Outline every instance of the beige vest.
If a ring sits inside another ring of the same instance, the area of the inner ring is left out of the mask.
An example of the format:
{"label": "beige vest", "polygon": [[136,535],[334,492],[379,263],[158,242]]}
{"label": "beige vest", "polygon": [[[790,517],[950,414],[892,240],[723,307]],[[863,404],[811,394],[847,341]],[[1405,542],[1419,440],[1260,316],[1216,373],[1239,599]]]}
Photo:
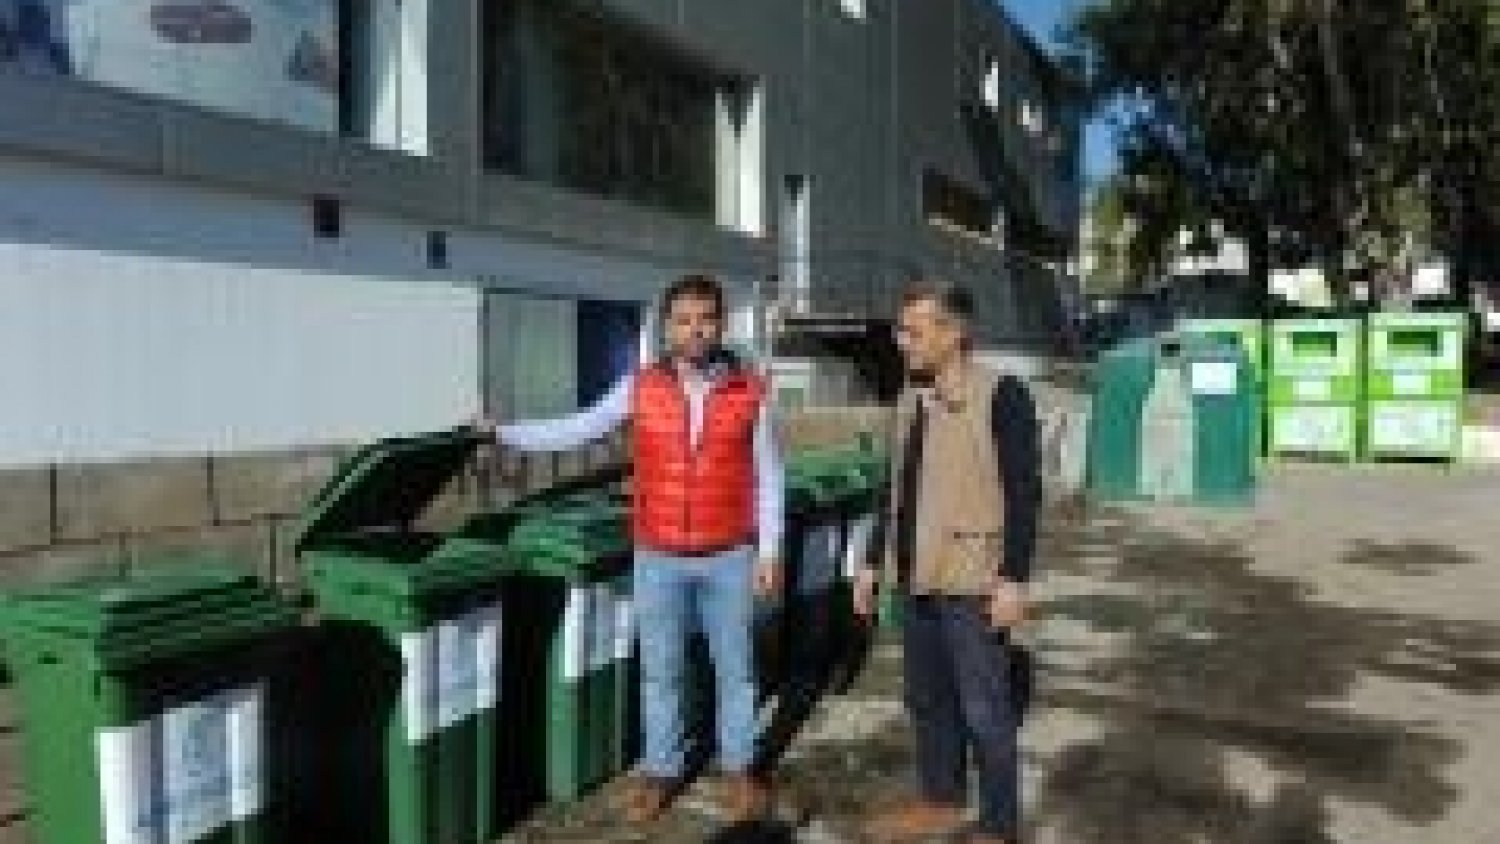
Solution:
{"label": "beige vest", "polygon": [[909,585],[912,594],[989,595],[996,585],[1003,560],[1004,497],[991,421],[991,411],[999,373],[971,363],[956,402],[947,403],[930,390],[907,389],[898,401],[891,453],[891,493],[888,515],[892,529],[886,532],[885,567],[886,583],[894,583],[897,572],[895,540],[895,506],[902,484],[908,436],[919,401],[926,406],[926,430],[915,514],[916,543]]}

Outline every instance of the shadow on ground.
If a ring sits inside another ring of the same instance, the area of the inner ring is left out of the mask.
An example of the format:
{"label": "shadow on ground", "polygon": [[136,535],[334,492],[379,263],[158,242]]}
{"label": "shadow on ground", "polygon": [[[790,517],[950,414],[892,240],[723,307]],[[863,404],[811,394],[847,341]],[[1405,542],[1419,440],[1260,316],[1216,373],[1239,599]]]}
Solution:
{"label": "shadow on ground", "polygon": [[[1052,524],[1043,540],[1042,569],[1059,576],[1060,595],[1039,606],[1039,630],[1058,633],[1037,639],[1041,696],[1027,744],[1035,844],[1334,844],[1332,804],[1356,803],[1416,825],[1444,816],[1460,793],[1445,775],[1462,750],[1456,739],[1438,733],[1419,710],[1397,719],[1358,710],[1355,694],[1373,678],[1470,695],[1500,694],[1500,627],[1342,605],[1325,599],[1299,580],[1265,575],[1237,541],[1193,538],[1144,527],[1124,512],[1100,511]],[[860,819],[906,789],[912,753],[900,706],[900,650],[887,638],[878,643],[853,689],[783,713],[787,740],[779,771],[783,803],[774,822],[724,829],[701,790],[660,826],[647,830],[620,829],[597,800],[544,813],[515,838],[522,841],[696,843],[857,842]],[[1443,545],[1351,544],[1344,558],[1325,564],[1361,567],[1375,576],[1421,578],[1478,562]]]}
{"label": "shadow on ground", "polygon": [[1471,557],[1460,553],[1451,547],[1427,543],[1379,543],[1362,540],[1355,542],[1343,559],[1344,564],[1367,567],[1390,574],[1414,577],[1429,576],[1442,573],[1449,569],[1477,562]]}
{"label": "shadow on ground", "polygon": [[[1050,706],[1096,719],[1104,728],[1097,739],[1068,747],[1045,764],[1036,817],[1070,844],[1209,842],[1220,844],[1318,844],[1328,841],[1324,803],[1334,797],[1379,807],[1413,823],[1437,819],[1458,795],[1442,771],[1461,754],[1457,743],[1409,723],[1365,715],[1339,705],[1367,673],[1474,695],[1500,690],[1500,627],[1365,610],[1317,600],[1305,584],[1257,574],[1242,547],[1230,542],[1200,542],[1160,532],[1131,530],[1118,515],[1106,515],[1050,539],[1050,565],[1068,575],[1107,578],[1116,591],[1057,598],[1040,607],[1039,616],[1082,622],[1090,633],[1113,634],[1124,646],[1050,670]],[[1359,544],[1339,564],[1373,566],[1389,573],[1414,576],[1475,561],[1444,546]],[[1279,784],[1269,798],[1251,795],[1230,776],[1235,754],[1270,768]]]}

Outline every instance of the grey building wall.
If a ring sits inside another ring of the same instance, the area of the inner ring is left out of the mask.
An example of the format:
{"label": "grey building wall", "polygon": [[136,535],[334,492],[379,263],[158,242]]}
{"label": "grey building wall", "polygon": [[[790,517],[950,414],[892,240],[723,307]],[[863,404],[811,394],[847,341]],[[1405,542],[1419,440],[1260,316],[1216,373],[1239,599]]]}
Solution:
{"label": "grey building wall", "polygon": [[[890,312],[895,285],[908,267],[932,268],[957,275],[979,292],[986,341],[999,344],[1037,342],[1055,330],[1061,307],[1032,298],[1056,299],[1044,277],[1051,273],[1017,245],[1006,251],[978,247],[948,233],[935,233],[923,217],[921,174],[929,168],[1015,208],[1028,208],[1057,241],[1071,243],[1077,223],[1080,191],[1076,163],[1080,132],[1078,114],[1055,67],[989,0],[870,0],[864,20],[849,19],[836,0],[771,0],[761,3],[604,0],[604,5],[637,22],[654,27],[685,48],[711,56],[733,70],[759,78],[767,91],[766,203],[773,232],[779,228],[780,192],[788,174],[809,178],[814,311],[879,317]],[[1047,106],[1073,164],[1065,166],[1020,127],[1019,100],[1024,94]],[[990,63],[1001,67],[1006,101],[996,113],[988,113],[978,99]]]}
{"label": "grey building wall", "polygon": [[[602,7],[726,71],[760,80],[766,98],[764,201],[769,232],[774,236],[784,179],[793,174],[809,178],[816,307],[822,310],[871,314],[887,310],[900,266],[933,262],[962,268],[974,285],[1023,288],[993,255],[953,264],[954,247],[928,230],[921,212],[921,172],[929,167],[988,195],[1036,208],[1048,228],[1067,241],[1076,223],[1079,186],[1023,135],[1009,100],[988,126],[975,129],[974,107],[988,62],[1000,63],[1009,93],[1053,87],[1048,63],[989,0],[868,0],[865,19],[851,19],[836,0],[601,0]],[[442,226],[507,230],[601,254],[627,254],[742,273],[769,271],[767,243],[699,221],[486,172],[481,164],[481,45],[458,34],[479,32],[481,0],[431,0],[429,91],[431,156],[415,157],[269,123],[253,121],[70,80],[0,74],[0,153],[41,156],[279,196],[332,195],[364,208]],[[1045,329],[1020,324],[1018,311],[996,307],[984,319],[996,338]],[[1077,147],[1077,115],[1059,113],[1071,151]]]}

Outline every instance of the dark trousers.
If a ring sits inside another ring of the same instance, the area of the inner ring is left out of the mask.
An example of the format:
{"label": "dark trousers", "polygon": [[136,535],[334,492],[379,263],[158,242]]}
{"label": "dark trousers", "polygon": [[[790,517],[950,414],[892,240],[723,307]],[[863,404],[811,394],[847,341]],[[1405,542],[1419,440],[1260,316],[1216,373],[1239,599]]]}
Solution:
{"label": "dark trousers", "polygon": [[971,757],[978,771],[980,831],[1013,839],[1019,824],[1019,762],[1017,746],[1020,712],[1010,652],[1003,632],[997,632],[987,618],[985,602],[980,598],[905,596],[903,614],[905,702],[914,728],[920,785],[926,800],[951,805],[967,805],[968,762]]}

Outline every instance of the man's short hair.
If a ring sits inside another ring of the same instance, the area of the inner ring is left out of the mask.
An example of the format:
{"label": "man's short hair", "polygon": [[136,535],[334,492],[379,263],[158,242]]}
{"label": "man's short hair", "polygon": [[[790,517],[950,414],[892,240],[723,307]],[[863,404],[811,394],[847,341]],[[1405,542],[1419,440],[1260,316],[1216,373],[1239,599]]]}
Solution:
{"label": "man's short hair", "polygon": [[679,300],[688,298],[712,301],[718,318],[723,319],[726,312],[725,295],[723,285],[713,276],[702,273],[690,273],[680,277],[670,284],[663,293],[661,303],[661,311],[664,316],[670,312],[674,304]]}
{"label": "man's short hair", "polygon": [[901,297],[902,309],[921,301],[930,301],[955,320],[967,331],[971,327],[975,314],[975,303],[972,293],[964,286],[943,278],[925,274],[911,276],[904,285]]}

